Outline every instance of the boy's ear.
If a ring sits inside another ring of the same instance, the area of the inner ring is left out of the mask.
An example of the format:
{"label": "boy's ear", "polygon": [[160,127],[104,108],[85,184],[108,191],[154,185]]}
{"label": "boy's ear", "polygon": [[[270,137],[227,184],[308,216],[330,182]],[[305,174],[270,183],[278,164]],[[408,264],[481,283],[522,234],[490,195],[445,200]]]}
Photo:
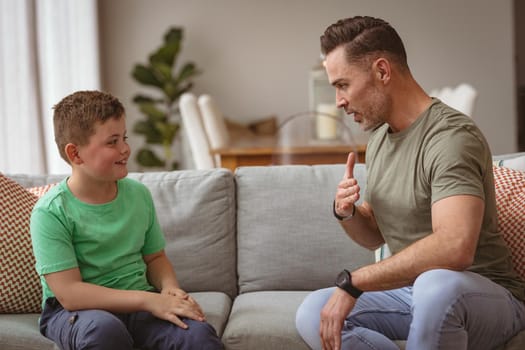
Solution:
{"label": "boy's ear", "polygon": [[81,164],[82,160],[79,155],[78,150],[78,146],[72,143],[68,143],[65,147],[65,152],[70,163],[71,164]]}

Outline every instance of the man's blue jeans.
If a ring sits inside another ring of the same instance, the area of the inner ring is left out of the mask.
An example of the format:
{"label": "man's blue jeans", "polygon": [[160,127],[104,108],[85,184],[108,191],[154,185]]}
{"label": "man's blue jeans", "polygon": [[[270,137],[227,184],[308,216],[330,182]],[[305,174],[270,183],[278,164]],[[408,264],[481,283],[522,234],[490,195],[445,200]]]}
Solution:
{"label": "man's blue jeans", "polygon": [[[459,350],[468,349],[475,350],[492,349],[503,344],[525,328],[525,306],[506,289],[484,277],[474,273],[438,269],[423,273],[416,280],[413,286],[387,291],[363,293],[344,323],[342,333],[342,349],[363,350],[377,349],[382,350],[400,350],[392,340],[407,340],[406,350],[430,350],[434,349]],[[320,315],[321,310],[333,292],[334,288],[327,288],[313,292],[307,296],[297,311],[296,324],[298,331],[309,346],[313,349],[321,349],[319,333]]]}

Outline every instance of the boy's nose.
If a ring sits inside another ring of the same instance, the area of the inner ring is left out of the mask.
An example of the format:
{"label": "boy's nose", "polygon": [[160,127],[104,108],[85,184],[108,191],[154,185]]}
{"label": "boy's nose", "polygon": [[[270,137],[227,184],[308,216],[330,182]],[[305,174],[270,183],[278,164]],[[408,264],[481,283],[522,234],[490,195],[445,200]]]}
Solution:
{"label": "boy's nose", "polygon": [[121,154],[131,153],[130,152],[130,146],[127,144],[125,144],[121,149]]}

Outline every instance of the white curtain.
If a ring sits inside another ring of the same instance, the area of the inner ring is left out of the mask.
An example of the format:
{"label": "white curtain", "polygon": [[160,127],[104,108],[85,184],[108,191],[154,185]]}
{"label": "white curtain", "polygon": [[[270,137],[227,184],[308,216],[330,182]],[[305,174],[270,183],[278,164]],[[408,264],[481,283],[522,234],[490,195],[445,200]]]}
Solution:
{"label": "white curtain", "polygon": [[52,107],[68,94],[78,90],[100,89],[100,79],[97,13],[96,0],[0,0],[0,173],[41,173],[60,174],[69,173],[70,168],[60,157],[54,141],[52,117]]}

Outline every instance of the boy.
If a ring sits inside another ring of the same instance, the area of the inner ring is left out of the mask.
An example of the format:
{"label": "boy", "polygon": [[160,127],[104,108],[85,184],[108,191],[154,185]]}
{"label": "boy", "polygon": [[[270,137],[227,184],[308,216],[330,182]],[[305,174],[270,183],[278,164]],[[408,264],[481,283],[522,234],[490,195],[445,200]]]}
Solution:
{"label": "boy", "polygon": [[125,111],[119,100],[107,93],[95,91],[80,91],[66,97],[54,107],[55,138],[61,157],[71,165],[71,175],[49,191],[36,205],[31,216],[31,233],[37,268],[43,288],[43,310],[40,321],[40,332],[64,349],[130,349],[134,347],[152,349],[222,349],[222,345],[212,326],[205,322],[205,316],[196,301],[179,287],[174,270],[164,252],[165,241],[157,219],[151,195],[145,186],[138,182],[127,178],[127,162],[130,152],[126,134]]}

